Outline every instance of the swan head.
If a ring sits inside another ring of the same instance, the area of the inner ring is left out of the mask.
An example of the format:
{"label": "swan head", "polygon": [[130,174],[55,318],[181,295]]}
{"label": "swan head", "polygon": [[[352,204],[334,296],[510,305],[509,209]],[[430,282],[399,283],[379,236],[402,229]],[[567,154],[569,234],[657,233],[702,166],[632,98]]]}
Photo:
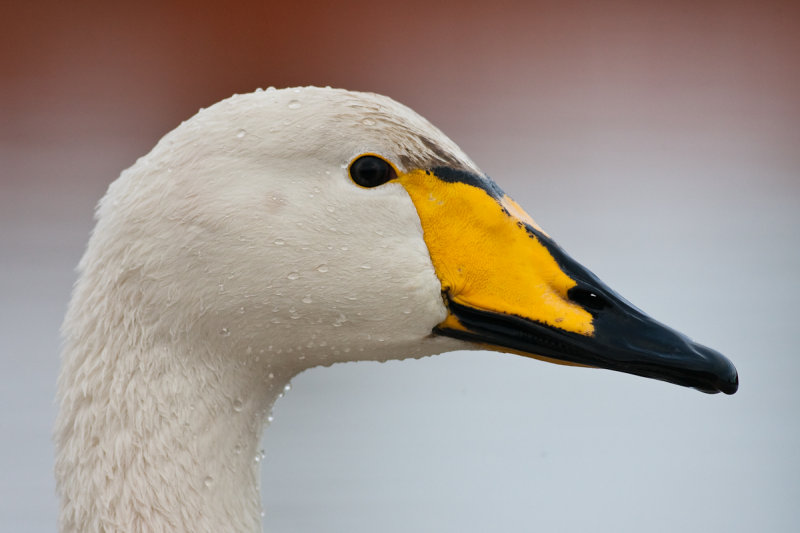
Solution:
{"label": "swan head", "polygon": [[312,366],[350,360],[416,357],[460,349],[493,349],[568,364],[606,368],[693,387],[703,391],[734,393],[739,381],[729,360],[646,316],[571,258],[443,133],[408,108],[380,95],[310,87],[239,94],[202,111],[171,132],[112,185],[98,208],[98,224],[81,267],[93,286],[79,287],[89,295],[103,291],[128,312],[104,319],[136,330],[135,342],[159,345],[182,342],[198,352],[211,351],[248,362],[260,360],[264,370],[292,375]]}

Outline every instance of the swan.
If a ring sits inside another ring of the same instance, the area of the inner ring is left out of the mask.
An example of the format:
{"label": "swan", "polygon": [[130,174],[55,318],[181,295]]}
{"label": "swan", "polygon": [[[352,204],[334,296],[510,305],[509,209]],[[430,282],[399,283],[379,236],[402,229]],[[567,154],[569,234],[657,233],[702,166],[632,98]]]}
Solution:
{"label": "swan", "polygon": [[96,210],[96,224],[78,268],[79,274],[62,328],[63,349],[58,388],[59,411],[55,429],[57,490],[60,500],[59,528],[62,532],[137,531],[260,531],[259,441],[272,405],[292,377],[308,368],[344,361],[417,358],[454,350],[489,349],[570,365],[606,368],[713,392],[735,393],[738,383],[737,371],[728,359],[646,316],[573,259],[446,136],[414,111],[382,95],[308,87],[238,94],[201,111],[162,138],[157,145],[112,183]]}

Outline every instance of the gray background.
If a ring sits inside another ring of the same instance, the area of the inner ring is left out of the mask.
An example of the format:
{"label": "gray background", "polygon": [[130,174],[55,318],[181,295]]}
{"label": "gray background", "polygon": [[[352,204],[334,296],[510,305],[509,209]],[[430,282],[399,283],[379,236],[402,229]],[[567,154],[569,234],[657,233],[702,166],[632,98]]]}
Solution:
{"label": "gray background", "polygon": [[485,352],[453,353],[417,361],[346,364],[308,371],[295,379],[290,393],[276,405],[274,422],[264,436],[263,496],[267,528],[276,531],[796,531],[800,523],[800,441],[797,338],[800,206],[800,24],[795,4],[678,3],[656,8],[632,4],[502,3],[479,7],[461,3],[384,9],[369,3],[325,7],[248,4],[221,9],[205,3],[176,2],[159,7],[4,7],[3,20],[14,21],[1,37],[0,154],[0,531],[53,531],[56,519],[51,435],[59,348],[58,329],[92,221],[92,209],[111,180],[195,109],[232,94],[270,85],[325,84],[385,93],[416,109],[444,130],[575,257],[645,312],[730,356],[740,370],[741,390],[735,397],[713,396],[623,374],[550,365],[516,356]]}

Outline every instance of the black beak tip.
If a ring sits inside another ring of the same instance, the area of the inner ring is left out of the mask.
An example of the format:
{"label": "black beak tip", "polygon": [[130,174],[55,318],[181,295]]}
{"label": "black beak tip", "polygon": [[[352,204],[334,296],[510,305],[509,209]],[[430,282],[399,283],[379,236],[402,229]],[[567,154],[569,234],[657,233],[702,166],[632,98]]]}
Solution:
{"label": "black beak tip", "polygon": [[715,394],[721,392],[727,395],[731,395],[736,393],[739,385],[738,375],[734,369],[733,375],[726,378],[719,378],[707,386],[698,387],[699,390],[706,393]]}
{"label": "black beak tip", "polygon": [[695,351],[700,354],[708,363],[712,370],[706,374],[702,385],[696,388],[704,392],[713,393],[721,392],[728,395],[731,395],[737,392],[739,384],[738,372],[732,362],[720,353],[699,344],[694,344]]}
{"label": "black beak tip", "polygon": [[732,371],[728,378],[723,380],[721,379],[719,382],[719,390],[727,395],[731,395],[737,392],[739,384],[738,374],[735,368],[731,364],[731,369]]}

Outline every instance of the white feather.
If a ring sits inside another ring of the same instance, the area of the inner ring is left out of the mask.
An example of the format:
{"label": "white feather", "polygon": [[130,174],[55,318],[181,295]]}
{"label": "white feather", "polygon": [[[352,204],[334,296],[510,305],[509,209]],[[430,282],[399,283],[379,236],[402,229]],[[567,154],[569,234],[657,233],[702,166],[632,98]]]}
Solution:
{"label": "white feather", "polygon": [[429,335],[446,313],[415,208],[405,190],[397,183],[368,190],[357,187],[348,177],[347,164],[363,152],[379,153],[402,168],[417,161],[440,161],[443,157],[469,168],[477,168],[447,137],[414,112],[383,96],[329,89],[306,88],[262,91],[232,97],[201,112],[175,129],[113,183],[97,209],[97,223],[79,268],[79,277],[63,327],[65,342],[59,388],[60,410],[56,430],[56,470],[63,531],[260,531],[260,500],[258,492],[258,441],[272,404],[290,378],[306,368],[340,361],[416,357],[467,347],[454,340]]}

